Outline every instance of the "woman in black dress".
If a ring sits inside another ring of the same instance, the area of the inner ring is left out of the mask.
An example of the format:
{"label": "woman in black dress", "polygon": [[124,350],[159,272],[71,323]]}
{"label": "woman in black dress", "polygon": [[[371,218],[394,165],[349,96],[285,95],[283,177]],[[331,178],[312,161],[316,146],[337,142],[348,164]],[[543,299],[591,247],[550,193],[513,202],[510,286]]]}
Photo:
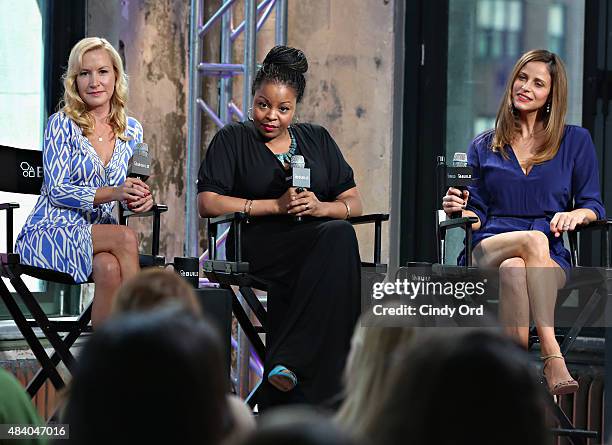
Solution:
{"label": "woman in black dress", "polygon": [[[277,46],[269,52],[252,85],[253,101],[248,121],[226,125],[213,138],[199,172],[198,185],[199,214],[206,218],[239,211],[248,212],[250,220],[243,230],[243,256],[250,264],[251,272],[268,283],[268,318],[267,347],[264,365],[264,387],[263,406],[285,403],[321,403],[336,395],[341,389],[340,381],[353,329],[360,312],[360,260],[356,235],[347,218],[361,214],[362,206],[351,168],[344,159],[337,145],[324,128],[310,124],[293,124],[296,108],[303,95],[308,64],[303,53],[295,48]],[[311,174],[311,188],[300,193],[288,183],[290,160],[295,153],[303,156]],[[296,222],[296,216],[302,216],[302,222]]]}

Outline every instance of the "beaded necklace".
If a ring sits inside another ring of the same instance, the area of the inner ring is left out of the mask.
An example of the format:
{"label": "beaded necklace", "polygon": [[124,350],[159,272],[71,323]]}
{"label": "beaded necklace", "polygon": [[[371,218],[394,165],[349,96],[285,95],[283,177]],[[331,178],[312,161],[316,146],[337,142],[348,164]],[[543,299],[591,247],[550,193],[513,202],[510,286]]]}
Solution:
{"label": "beaded necklace", "polygon": [[276,158],[283,164],[289,164],[290,166],[292,156],[296,154],[297,143],[292,131],[290,127],[288,127],[288,131],[290,139],[290,144],[289,149],[286,153],[275,154]]}

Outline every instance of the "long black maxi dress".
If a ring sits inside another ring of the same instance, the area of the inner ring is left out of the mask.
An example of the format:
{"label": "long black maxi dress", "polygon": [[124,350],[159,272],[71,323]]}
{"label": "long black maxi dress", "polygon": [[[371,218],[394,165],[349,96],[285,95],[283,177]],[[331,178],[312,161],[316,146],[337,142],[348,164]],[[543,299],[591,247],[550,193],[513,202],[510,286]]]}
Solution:
{"label": "long black maxi dress", "polygon": [[[292,215],[252,217],[243,230],[243,258],[250,263],[251,273],[268,283],[268,327],[264,365],[264,377],[279,363],[296,373],[298,385],[286,394],[277,390],[264,379],[263,395],[260,407],[289,403],[325,403],[340,393],[342,372],[349,349],[351,336],[360,312],[360,260],[356,236],[353,228],[347,221],[324,218],[305,218],[297,223]],[[277,199],[289,188],[288,172],[267,146],[252,122],[229,124],[217,133],[211,142],[199,172],[198,190],[247,199]],[[297,154],[304,156],[306,165],[311,171],[311,189],[321,202],[334,200],[341,193],[355,186],[353,172],[328,132],[322,127],[309,124],[298,124],[291,127],[297,143]],[[233,241],[228,240],[227,246],[233,246]]]}

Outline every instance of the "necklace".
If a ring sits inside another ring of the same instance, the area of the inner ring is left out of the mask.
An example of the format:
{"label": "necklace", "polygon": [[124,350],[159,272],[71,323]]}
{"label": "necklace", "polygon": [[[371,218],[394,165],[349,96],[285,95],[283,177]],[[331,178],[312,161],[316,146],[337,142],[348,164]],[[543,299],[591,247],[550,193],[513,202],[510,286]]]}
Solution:
{"label": "necklace", "polygon": [[283,164],[291,164],[291,159],[296,152],[297,144],[296,140],[294,136],[290,127],[287,128],[290,139],[290,144],[289,149],[286,153],[275,154],[278,160]]}
{"label": "necklace", "polygon": [[103,141],[103,138],[102,137],[98,137],[98,141],[101,142]]}

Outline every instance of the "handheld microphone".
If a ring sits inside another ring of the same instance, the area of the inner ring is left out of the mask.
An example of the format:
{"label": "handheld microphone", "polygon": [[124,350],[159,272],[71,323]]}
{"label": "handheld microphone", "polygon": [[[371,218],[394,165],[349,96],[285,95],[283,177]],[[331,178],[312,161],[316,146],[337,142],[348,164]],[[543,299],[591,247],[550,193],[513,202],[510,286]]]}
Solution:
{"label": "handheld microphone", "polygon": [[[303,156],[299,155],[293,155],[291,159],[291,181],[292,187],[295,187],[297,192],[300,193],[304,191],[310,187],[310,169],[305,167],[305,160]],[[294,220],[298,222],[302,221],[302,216],[296,216]]]}
{"label": "handheld microphone", "polygon": [[[457,188],[462,192],[466,190],[468,185],[471,185],[473,169],[467,165],[467,153],[455,153],[453,157],[453,163],[452,167],[446,167],[447,186]],[[451,217],[452,219],[459,218],[462,216],[462,211],[452,212]]]}
{"label": "handheld microphone", "polygon": [[437,187],[436,191],[439,198],[443,197],[446,193],[447,188],[446,185],[447,180],[446,175],[447,177],[446,168],[447,170],[446,161],[446,157],[443,155],[441,155],[436,157],[436,187]]}
{"label": "handheld microphone", "polygon": [[149,153],[147,144],[138,142],[134,147],[133,154],[128,163],[127,176],[141,179],[142,181],[146,181],[150,175],[151,165],[151,158]]}

